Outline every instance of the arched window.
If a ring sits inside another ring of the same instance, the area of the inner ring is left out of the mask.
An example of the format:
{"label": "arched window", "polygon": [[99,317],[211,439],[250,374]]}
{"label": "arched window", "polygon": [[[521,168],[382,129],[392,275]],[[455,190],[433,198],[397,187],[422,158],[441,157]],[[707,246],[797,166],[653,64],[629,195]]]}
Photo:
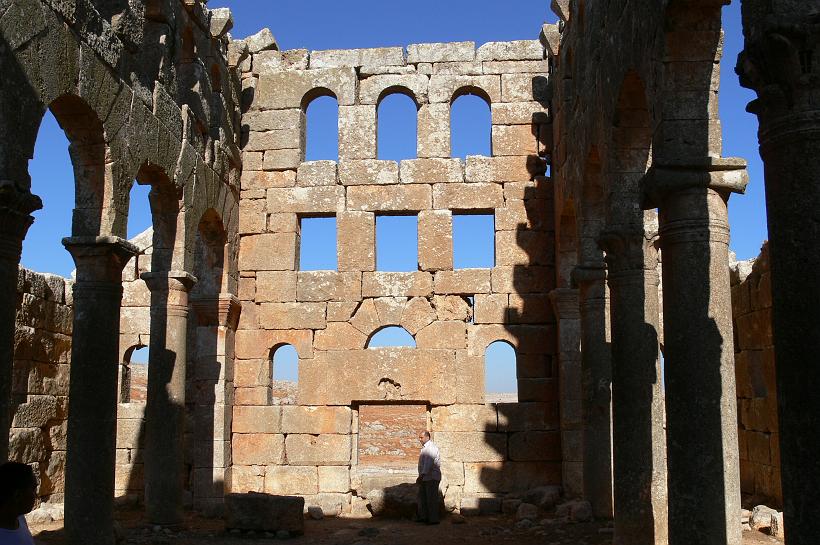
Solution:
{"label": "arched window", "polygon": [[72,211],[75,200],[75,190],[74,171],[68,150],[70,142],[51,111],[47,110],[40,126],[33,157],[29,164],[29,171],[31,178],[31,192],[43,199],[43,210],[35,214],[36,220],[28,230],[23,248],[21,263],[23,267],[29,268],[37,271],[58,274],[64,277],[69,277],[74,269],[74,263],[70,255],[62,246],[61,239],[72,235]]}
{"label": "arched window", "polygon": [[377,159],[398,161],[406,159],[413,159],[417,157],[417,128],[418,108],[416,102],[407,94],[400,92],[385,95],[380,101],[377,110]]}
{"label": "arched window", "polygon": [[149,352],[149,348],[144,345],[139,345],[133,347],[126,351],[120,378],[120,403],[145,403],[147,400],[147,383]]}
{"label": "arched window", "polygon": [[298,361],[299,357],[295,348],[289,344],[284,344],[273,349],[271,360],[271,376],[272,380],[271,389],[271,402],[274,404],[295,404],[298,385]]}
{"label": "arched window", "polygon": [[451,108],[451,156],[464,159],[469,155],[477,155],[490,156],[492,152],[491,139],[491,114],[489,98],[485,98],[473,91],[467,91],[456,98],[453,102]]}
{"label": "arched window", "polygon": [[518,402],[517,365],[516,352],[512,345],[504,341],[497,341],[490,344],[485,351],[485,399],[487,403]]}
{"label": "arched window", "polygon": [[338,127],[339,111],[337,98],[330,91],[316,91],[323,93],[314,98],[309,99],[305,108],[306,118],[306,144],[305,161],[326,160],[338,161]]}
{"label": "arched window", "polygon": [[368,341],[367,348],[392,347],[408,347],[415,348],[416,344],[415,340],[411,334],[405,329],[399,326],[387,326],[374,333]]}
{"label": "arched window", "polygon": [[127,238],[130,240],[152,227],[152,217],[149,196],[152,186],[140,184],[135,181],[132,186],[129,197],[128,219],[127,226]]}

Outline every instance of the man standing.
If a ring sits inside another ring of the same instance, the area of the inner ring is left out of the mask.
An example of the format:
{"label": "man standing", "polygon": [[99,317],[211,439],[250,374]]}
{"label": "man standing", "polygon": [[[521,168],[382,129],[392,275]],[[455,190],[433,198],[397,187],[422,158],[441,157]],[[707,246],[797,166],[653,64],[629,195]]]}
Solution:
{"label": "man standing", "polygon": [[439,485],[441,480],[440,461],[439,449],[432,440],[429,431],[424,431],[419,434],[419,441],[423,446],[420,453],[418,465],[418,476],[417,481],[419,485],[418,500],[418,521],[430,524],[439,524]]}

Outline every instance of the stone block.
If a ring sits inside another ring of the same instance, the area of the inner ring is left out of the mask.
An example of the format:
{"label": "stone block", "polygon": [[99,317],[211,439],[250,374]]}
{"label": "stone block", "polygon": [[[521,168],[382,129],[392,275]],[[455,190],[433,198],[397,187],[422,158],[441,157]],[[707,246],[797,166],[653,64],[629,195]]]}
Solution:
{"label": "stone block", "polygon": [[28,401],[17,406],[13,416],[12,426],[16,428],[43,428],[49,421],[57,418],[57,401],[54,396],[44,395],[37,395],[35,396],[28,396]]}
{"label": "stone block", "polygon": [[256,131],[260,132],[263,131],[284,130],[299,127],[304,124],[304,111],[300,108],[285,110],[267,110],[263,111],[255,110],[243,114],[242,119],[242,126],[252,132]]}
{"label": "stone block", "polygon": [[262,466],[242,466],[234,465],[229,469],[228,482],[226,488],[232,493],[241,494],[245,494],[253,492],[262,492],[264,488],[264,478],[265,468]]}
{"label": "stone block", "polygon": [[337,179],[336,161],[320,160],[322,161],[310,161],[301,163],[298,168],[296,181],[298,186],[331,186],[336,185]]}
{"label": "stone block", "polygon": [[327,309],[327,318],[328,322],[346,322],[350,321],[355,311],[358,309],[360,302],[329,302]]}
{"label": "stone block", "polygon": [[357,329],[369,337],[372,333],[382,325],[373,299],[365,299],[361,304],[354,314],[351,320],[351,324]]}
{"label": "stone block", "polygon": [[430,185],[393,185],[387,186],[374,185],[370,186],[352,186],[347,188],[347,209],[352,210],[379,212],[397,211],[406,212],[430,209],[432,205],[432,191]]}
{"label": "stone block", "polygon": [[336,493],[317,493],[319,494],[305,496],[306,505],[308,509],[317,509],[321,511],[323,516],[332,517],[336,517],[350,511],[350,506],[352,498],[352,494]]}
{"label": "stone block", "polygon": [[561,462],[560,433],[556,431],[526,431],[512,433],[509,437],[509,456],[512,461],[550,461]]}
{"label": "stone block", "polygon": [[317,352],[313,359],[300,362],[300,403],[314,405],[349,405],[353,402],[396,400],[428,401],[435,404],[452,404],[455,400],[453,381],[454,371],[454,352],[450,350],[428,350],[405,347],[388,347],[351,351]]}
{"label": "stone block", "polygon": [[549,81],[546,75],[542,74],[501,74],[501,94],[503,102],[515,102],[536,101],[542,103],[546,103],[550,100]]}
{"label": "stone block", "polygon": [[225,499],[225,525],[227,529],[250,530],[268,532],[286,531],[295,534],[302,534],[304,530],[304,498],[291,496],[274,496],[266,494],[226,494]]}
{"label": "stone block", "polygon": [[549,64],[547,60],[531,60],[527,61],[486,61],[482,62],[482,72],[485,74],[500,74],[523,73],[536,73],[547,74],[549,70]]}
{"label": "stone block", "polygon": [[491,270],[491,277],[492,291],[498,293],[545,293],[554,288],[554,271],[553,267],[531,266],[527,267],[497,266]]}
{"label": "stone block", "polygon": [[267,224],[267,230],[270,232],[279,232],[283,233],[288,232],[296,233],[299,232],[299,223],[298,216],[294,213],[276,213],[268,215]]}
{"label": "stone block", "polygon": [[355,106],[339,106],[339,145],[338,156],[340,161],[368,159],[376,159],[376,107],[369,105],[359,105]]}
{"label": "stone block", "polygon": [[498,421],[499,431],[513,432],[524,431],[547,431],[557,429],[559,416],[557,404],[552,402],[521,402],[517,403],[497,403]]}
{"label": "stone block", "polygon": [[540,103],[532,101],[527,102],[505,103],[493,104],[491,107],[492,125],[516,125],[543,124],[549,122],[549,110]]}
{"label": "stone block", "polygon": [[296,261],[296,233],[266,233],[256,235],[244,236],[240,238],[239,261],[239,269],[245,271],[255,271],[294,270]]}
{"label": "stone block", "polygon": [[[266,227],[265,199],[249,199],[247,198],[240,201],[239,210],[239,234],[244,235],[261,233],[265,231]],[[130,282],[124,285],[125,291],[123,301],[123,305],[128,305],[133,287],[129,289],[136,282]]]}
{"label": "stone block", "polygon": [[463,62],[448,62],[434,63],[432,66],[432,75],[483,75],[482,63],[478,61],[465,61]]}
{"label": "stone block", "polygon": [[465,482],[464,489],[465,493],[520,493],[539,486],[561,485],[561,464],[556,462],[508,462],[466,463],[464,467],[465,473]]}
{"label": "stone block", "polygon": [[458,295],[435,295],[432,299],[436,314],[438,320],[459,320],[469,322],[473,315],[472,309],[470,303],[464,296]]}
{"label": "stone block", "polygon": [[431,411],[432,429],[437,432],[494,432],[498,430],[496,408],[492,405],[482,405],[476,404],[468,405],[461,404],[438,407],[434,407]]}
{"label": "stone block", "polygon": [[557,392],[557,381],[552,378],[520,378],[518,382],[518,400],[521,402],[552,402],[556,400]]}
{"label": "stone block", "polygon": [[[450,104],[445,103],[424,104],[419,108],[417,122],[417,154],[419,158],[445,158],[451,155]],[[463,178],[463,171],[460,176]]]}
{"label": "stone block", "polygon": [[505,322],[507,315],[509,300],[507,294],[479,294],[475,295],[474,323],[479,324],[496,324]]}
{"label": "stone block", "polygon": [[339,465],[346,466],[350,464],[351,448],[351,435],[325,434],[319,435],[291,434],[286,437],[286,449],[288,463],[292,465]]}
{"label": "stone block", "polygon": [[382,47],[377,48],[338,50],[326,50],[312,51],[310,55],[310,69],[349,67],[374,66],[405,66],[404,52],[402,47]]}
{"label": "stone block", "polygon": [[280,406],[233,406],[232,425],[232,432],[235,434],[274,434],[283,433],[282,428],[282,411]]}
{"label": "stone block", "polygon": [[475,59],[475,42],[456,42],[454,43],[426,43],[412,44],[407,46],[407,62],[411,64],[426,63],[463,61],[471,61]]}
{"label": "stone block", "polygon": [[319,493],[347,493],[351,490],[350,483],[350,469],[345,466],[318,466]]}
{"label": "stone block", "polygon": [[300,358],[313,358],[313,332],[309,330],[256,330],[239,330],[236,334],[235,349],[236,357],[240,359],[270,359],[272,347],[288,344],[294,346]]}
{"label": "stone block", "polygon": [[339,182],[344,186],[357,185],[386,185],[399,183],[399,170],[398,163],[394,161],[370,159],[362,160],[347,160],[340,163],[338,169]]}
{"label": "stone block", "polygon": [[293,188],[272,188],[267,190],[267,212],[272,213],[330,213],[344,209],[345,196],[343,187],[295,187]]}
{"label": "stone block", "polygon": [[432,323],[436,318],[436,314],[429,300],[425,297],[414,297],[408,301],[403,311],[400,325],[406,329],[412,335],[414,335],[420,330]]}
{"label": "stone block", "polygon": [[257,85],[254,103],[257,109],[266,110],[276,110],[306,107],[311,97],[310,92],[317,89],[322,88],[332,91],[338,101],[339,106],[355,104],[357,78],[355,70],[350,67],[338,68],[313,70],[305,71],[287,71],[262,74]]}
{"label": "stone block", "polygon": [[326,327],[326,303],[309,302],[307,303],[262,303],[259,307],[259,324],[264,329],[322,329]]}
{"label": "stone block", "polygon": [[307,49],[293,49],[295,50],[277,51],[266,51],[253,55],[253,73],[261,75],[274,72],[287,71],[307,70],[309,53]]}
{"label": "stone block", "polygon": [[459,159],[423,159],[416,159],[402,160],[399,165],[400,179],[401,183],[410,184],[459,183],[464,181],[464,177],[462,164]]}
{"label": "stone block", "polygon": [[433,290],[433,278],[431,274],[426,272],[364,272],[362,283],[362,297],[414,297],[418,296],[425,297],[430,295]]}
{"label": "stone block", "polygon": [[318,330],[315,334],[315,348],[318,350],[359,350],[364,349],[367,341],[367,336],[350,324],[346,322],[328,322],[327,327],[322,330]]}
{"label": "stone block", "polygon": [[321,271],[298,271],[297,276],[297,302],[347,301],[357,301],[361,299],[361,282],[359,273],[353,272]]}
{"label": "stone block", "polygon": [[304,159],[304,154],[302,149],[277,149],[275,150],[265,150],[263,157],[262,169],[268,171],[281,171],[296,170],[298,166]]}
{"label": "stone block", "polygon": [[253,151],[284,150],[293,149],[303,149],[305,145],[305,133],[302,127],[296,126],[296,127],[279,130],[275,130],[260,132],[250,132],[246,143],[242,150]]}
{"label": "stone block", "polygon": [[239,465],[282,465],[285,461],[285,436],[280,434],[232,434],[232,455],[233,463]]}
{"label": "stone block", "polygon": [[142,419],[126,419],[122,420],[118,420],[117,425],[116,438],[117,436],[116,444],[118,448],[141,448],[143,441],[144,427],[144,423]]}
{"label": "stone block", "polygon": [[479,293],[490,293],[491,277],[490,269],[458,269],[447,271],[439,271],[435,273],[435,278],[434,289],[437,294],[454,294],[473,295]]}
{"label": "stone block", "polygon": [[544,323],[555,324],[555,318],[549,296],[545,294],[529,294],[521,295],[513,293],[509,297],[509,305],[507,319],[508,323],[515,324],[531,324]]}
{"label": "stone block", "polygon": [[527,124],[529,125],[497,125],[492,127],[492,152],[494,156],[509,156],[536,155],[538,152],[538,142],[539,138],[537,125]]}
{"label": "stone block", "polygon": [[29,464],[45,460],[48,454],[43,431],[39,428],[11,428],[9,438],[9,461],[12,461]]}
{"label": "stone block", "polygon": [[450,210],[424,210],[419,212],[418,219],[418,257],[420,269],[427,271],[447,270],[453,268],[452,214]]}
{"label": "stone block", "polygon": [[[339,271],[375,271],[375,215],[370,212],[340,212],[337,217],[337,259]],[[358,278],[357,283],[362,282]]]}
{"label": "stone block", "polygon": [[488,432],[454,432],[434,431],[433,438],[439,447],[442,458],[453,461],[470,462],[502,461],[506,459],[507,453],[507,434]]}
{"label": "stone block", "polygon": [[256,287],[255,300],[258,303],[273,302],[291,302],[296,301],[297,291],[297,273],[294,271],[258,271],[256,279]]}
{"label": "stone block", "polygon": [[244,360],[236,359],[234,362],[234,370],[233,381],[235,387],[255,387],[267,385],[270,380],[270,362],[263,359],[256,359]]}
{"label": "stone block", "polygon": [[539,40],[516,40],[518,41],[498,42],[488,42],[480,46],[476,51],[476,60],[487,61],[526,60],[541,60],[545,58],[545,54],[544,47]]}
{"label": "stone block", "polygon": [[501,80],[499,75],[483,75],[479,76],[459,75],[434,75],[430,77],[429,96],[430,103],[452,103],[456,97],[462,94],[477,94],[489,99],[488,108],[492,103],[501,102],[502,96]]}
{"label": "stone block", "polygon": [[317,468],[309,466],[297,466],[289,465],[287,466],[268,466],[265,472],[264,487],[264,491],[269,494],[274,494],[278,496],[296,494],[302,495],[309,494],[316,494],[318,491],[318,477]]}
{"label": "stone block", "polygon": [[347,407],[301,406],[291,405],[282,407],[282,428],[284,434],[349,434],[351,430],[351,410]]}
{"label": "stone block", "polygon": [[416,333],[416,343],[418,348],[423,349],[448,349],[461,350],[466,348],[466,323],[459,321],[436,321]]}
{"label": "stone block", "polygon": [[530,181],[535,176],[544,174],[545,164],[535,157],[499,157],[469,156],[466,158],[465,179],[469,182],[503,182]]}
{"label": "stone block", "polygon": [[427,102],[429,80],[427,76],[416,74],[386,74],[374,76],[361,80],[359,90],[359,100],[362,105],[376,105],[386,96],[394,93],[409,94],[416,104],[423,104]]}
{"label": "stone block", "polygon": [[372,299],[379,319],[381,324],[396,324],[401,322],[408,299],[407,297],[391,297],[389,296]]}
{"label": "stone block", "polygon": [[495,183],[483,183],[479,182],[466,184],[434,184],[433,189],[433,207],[437,209],[464,210],[491,210],[502,207],[504,203],[503,190],[502,185]]}
{"label": "stone block", "polygon": [[554,264],[554,241],[543,232],[533,231],[497,231],[496,236],[496,265],[503,266],[538,265],[545,266]]}

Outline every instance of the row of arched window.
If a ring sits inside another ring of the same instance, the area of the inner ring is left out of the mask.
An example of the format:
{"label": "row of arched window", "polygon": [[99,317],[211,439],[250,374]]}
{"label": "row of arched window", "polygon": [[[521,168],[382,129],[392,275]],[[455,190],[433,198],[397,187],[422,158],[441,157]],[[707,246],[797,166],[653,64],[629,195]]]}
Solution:
{"label": "row of arched window", "polygon": [[[398,92],[385,96],[377,105],[377,159],[398,161],[417,157],[418,105],[410,96]],[[455,99],[451,105],[450,122],[451,157],[464,158],[468,155],[491,156],[491,110],[488,102],[478,95],[464,94]],[[306,160],[338,160],[338,103],[335,97],[327,94],[314,99],[307,105]]]}

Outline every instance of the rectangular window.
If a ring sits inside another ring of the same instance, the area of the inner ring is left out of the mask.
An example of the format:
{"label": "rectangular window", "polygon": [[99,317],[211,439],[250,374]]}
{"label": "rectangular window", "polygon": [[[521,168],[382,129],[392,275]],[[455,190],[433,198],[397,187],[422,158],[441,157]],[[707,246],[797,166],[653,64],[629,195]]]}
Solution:
{"label": "rectangular window", "polygon": [[409,272],[418,270],[418,215],[393,216],[387,215],[376,216],[376,270],[381,271]]}
{"label": "rectangular window", "polygon": [[493,214],[453,214],[453,261],[455,269],[476,268],[491,268],[495,266],[495,227]]}
{"label": "rectangular window", "polygon": [[337,235],[336,216],[331,217],[305,217],[300,219],[299,269],[304,271],[321,270],[337,270]]}

